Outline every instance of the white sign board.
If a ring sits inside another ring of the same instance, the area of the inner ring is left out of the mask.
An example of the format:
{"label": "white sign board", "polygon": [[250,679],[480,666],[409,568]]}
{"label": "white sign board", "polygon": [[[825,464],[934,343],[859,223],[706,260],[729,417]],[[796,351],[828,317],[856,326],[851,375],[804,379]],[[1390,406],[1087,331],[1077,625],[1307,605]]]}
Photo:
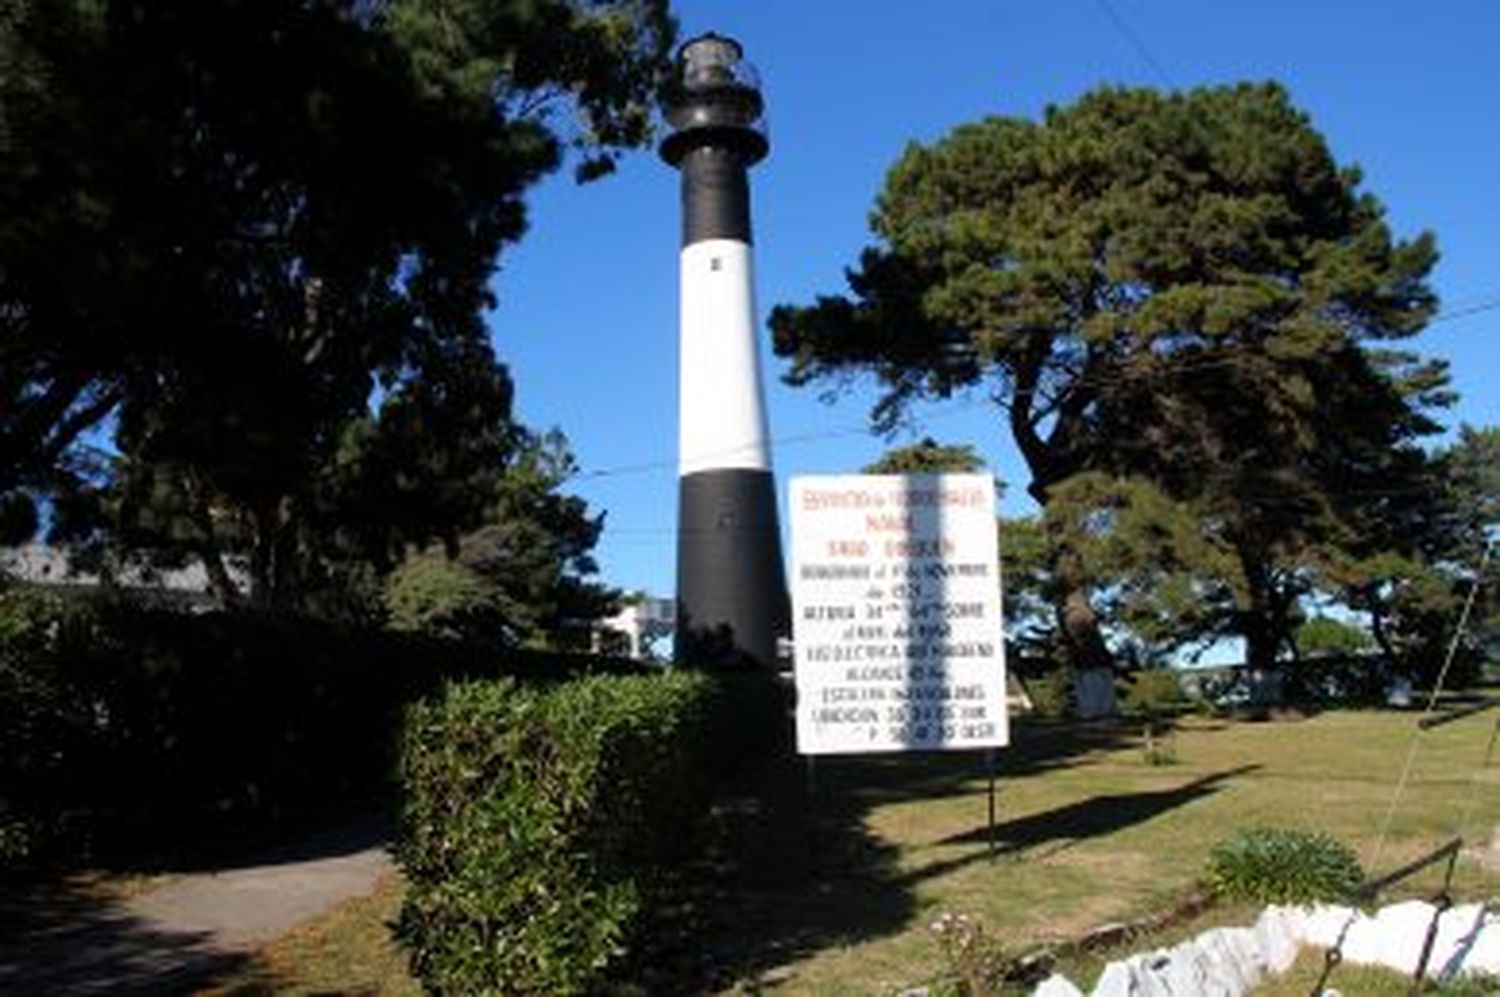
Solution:
{"label": "white sign board", "polygon": [[990,476],[977,474],[799,476],[790,483],[798,752],[805,754],[967,749],[1007,745],[1008,731],[994,483]]}

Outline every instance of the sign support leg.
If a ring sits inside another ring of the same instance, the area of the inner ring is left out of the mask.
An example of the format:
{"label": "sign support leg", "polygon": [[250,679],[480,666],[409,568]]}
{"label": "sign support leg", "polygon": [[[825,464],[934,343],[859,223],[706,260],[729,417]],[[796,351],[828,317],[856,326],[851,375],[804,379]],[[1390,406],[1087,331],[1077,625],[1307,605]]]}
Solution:
{"label": "sign support leg", "polygon": [[814,755],[809,754],[803,756],[805,763],[806,819],[807,834],[806,843],[808,869],[810,875],[817,872],[817,845],[818,817],[816,776]]}
{"label": "sign support leg", "polygon": [[996,817],[997,813],[996,788],[996,753],[994,748],[988,748],[986,752],[988,792],[988,846],[989,856],[992,862],[997,853]]}

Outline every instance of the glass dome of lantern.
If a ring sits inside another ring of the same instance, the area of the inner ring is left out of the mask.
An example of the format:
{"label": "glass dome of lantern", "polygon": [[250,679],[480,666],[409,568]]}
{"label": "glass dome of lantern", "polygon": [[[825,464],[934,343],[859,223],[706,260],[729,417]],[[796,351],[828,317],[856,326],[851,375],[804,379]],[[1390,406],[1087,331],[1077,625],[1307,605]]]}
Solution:
{"label": "glass dome of lantern", "polygon": [[765,157],[769,146],[759,74],[743,57],[742,47],[732,39],[709,33],[684,43],[678,57],[674,79],[668,84],[663,101],[663,114],[673,130],[661,144],[661,156],[676,166],[689,149],[707,145],[725,146],[738,150],[750,164]]}

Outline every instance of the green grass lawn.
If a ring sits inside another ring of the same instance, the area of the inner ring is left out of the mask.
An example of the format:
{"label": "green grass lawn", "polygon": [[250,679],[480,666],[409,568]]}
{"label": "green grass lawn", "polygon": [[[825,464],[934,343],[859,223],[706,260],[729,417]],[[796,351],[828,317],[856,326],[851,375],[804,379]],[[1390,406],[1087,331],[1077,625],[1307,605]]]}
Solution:
{"label": "green grass lawn", "polygon": [[[1425,732],[1385,835],[1381,836],[1415,728],[1412,714],[1338,711],[1301,719],[1248,722],[1186,718],[1170,737],[1171,764],[1148,764],[1137,728],[1128,722],[1082,726],[1020,722],[1013,747],[998,753],[998,820],[991,854],[983,755],[819,758],[810,788],[800,762],[774,767],[721,815],[713,886],[689,893],[671,920],[694,929],[649,958],[681,988],[865,995],[932,981],[946,970],[930,924],[945,912],[977,918],[994,944],[1014,952],[1069,940],[1101,925],[1160,913],[1191,892],[1211,846],[1242,826],[1273,825],[1326,832],[1352,845],[1372,874],[1393,868],[1463,831],[1482,848],[1500,819],[1500,765],[1482,771],[1493,716],[1484,714]],[[229,984],[226,992],[347,990],[404,993],[412,989],[384,927],[399,905],[399,882],[262,952],[256,975]],[[1458,898],[1493,897],[1500,870],[1487,870],[1467,852],[1455,875]],[[1178,934],[1218,923],[1250,923],[1256,911],[1222,907],[1175,929]],[[1406,882],[1393,896],[1427,895],[1440,884],[1435,869]],[[1101,956],[1064,967],[1086,988]],[[1131,952],[1170,941],[1164,934],[1132,942]],[[669,990],[665,975],[651,992]]]}

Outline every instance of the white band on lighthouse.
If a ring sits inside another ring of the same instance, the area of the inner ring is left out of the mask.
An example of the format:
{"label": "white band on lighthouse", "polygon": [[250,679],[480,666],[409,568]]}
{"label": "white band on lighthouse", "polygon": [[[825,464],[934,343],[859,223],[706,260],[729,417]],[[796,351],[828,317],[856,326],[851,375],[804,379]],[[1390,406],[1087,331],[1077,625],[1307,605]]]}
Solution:
{"label": "white band on lighthouse", "polygon": [[770,460],[763,386],[757,354],[751,246],[734,239],[705,239],[681,249],[680,348],[680,475],[708,470],[731,469],[770,470]]}

